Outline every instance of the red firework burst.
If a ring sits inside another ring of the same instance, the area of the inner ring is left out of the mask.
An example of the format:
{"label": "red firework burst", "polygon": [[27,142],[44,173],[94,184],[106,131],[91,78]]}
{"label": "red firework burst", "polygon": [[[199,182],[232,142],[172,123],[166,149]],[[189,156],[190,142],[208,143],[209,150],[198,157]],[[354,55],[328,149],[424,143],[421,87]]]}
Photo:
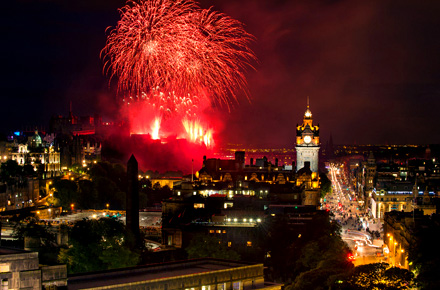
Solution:
{"label": "red firework burst", "polygon": [[[145,1],[130,1],[120,10],[121,18],[116,27],[109,34],[106,45],[102,52],[105,62],[104,68],[109,73],[111,78],[118,76],[118,88],[121,93],[136,96],[147,95],[151,103],[161,107],[165,104],[164,111],[171,112],[177,108],[174,102],[164,102],[158,91],[172,98],[176,97],[177,103],[182,102],[181,98],[190,98],[193,104],[204,98],[208,98],[211,102],[230,106],[230,98],[236,99],[236,91],[243,91],[248,97],[246,80],[243,73],[246,68],[251,67],[250,63],[255,60],[255,55],[248,46],[253,37],[245,31],[241,23],[223,14],[210,10],[202,9],[192,0],[149,0]],[[192,99],[197,96],[198,100]]]}

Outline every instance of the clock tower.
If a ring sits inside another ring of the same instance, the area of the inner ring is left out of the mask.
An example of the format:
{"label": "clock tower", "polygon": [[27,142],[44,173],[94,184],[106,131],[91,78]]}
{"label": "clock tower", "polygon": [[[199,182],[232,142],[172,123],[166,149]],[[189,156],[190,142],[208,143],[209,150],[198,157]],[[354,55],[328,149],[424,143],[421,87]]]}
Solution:
{"label": "clock tower", "polygon": [[319,138],[319,124],[316,126],[313,125],[312,114],[309,107],[309,98],[307,98],[307,108],[305,112],[302,125],[296,125],[296,146],[295,148],[297,153],[296,166],[296,172],[307,165],[310,165],[310,170],[313,172],[318,172],[318,156],[320,147]]}

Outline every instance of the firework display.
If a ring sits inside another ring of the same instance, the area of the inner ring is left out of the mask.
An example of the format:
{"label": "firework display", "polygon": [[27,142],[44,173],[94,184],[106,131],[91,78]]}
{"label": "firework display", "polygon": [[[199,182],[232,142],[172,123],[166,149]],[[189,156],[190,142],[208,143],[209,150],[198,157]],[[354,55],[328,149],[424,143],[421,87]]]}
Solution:
{"label": "firework display", "polygon": [[[130,1],[120,10],[121,18],[116,27],[110,33],[102,53],[105,71],[110,75],[110,79],[117,78],[119,93],[124,96],[124,100],[127,106],[137,106],[146,104],[151,107],[150,123],[161,126],[167,122],[180,123],[179,128],[188,135],[194,130],[184,128],[193,128],[189,124],[200,126],[210,122],[200,120],[205,119],[203,112],[213,105],[225,105],[229,108],[232,101],[236,100],[239,90],[248,97],[244,72],[255,58],[254,53],[247,47],[253,37],[245,31],[242,24],[226,15],[209,9],[201,9],[194,1],[148,0],[146,1]],[[202,132],[209,132],[207,128]]]}

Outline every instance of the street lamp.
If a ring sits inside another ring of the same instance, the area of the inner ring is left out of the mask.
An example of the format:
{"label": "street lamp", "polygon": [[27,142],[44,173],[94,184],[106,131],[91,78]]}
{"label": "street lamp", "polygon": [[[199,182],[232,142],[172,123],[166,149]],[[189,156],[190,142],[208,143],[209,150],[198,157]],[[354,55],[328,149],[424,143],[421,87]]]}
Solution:
{"label": "street lamp", "polygon": [[71,206],[71,211],[75,210],[74,209],[74,203],[73,203],[69,206]]}
{"label": "street lamp", "polygon": [[107,211],[109,208],[109,203],[107,203],[106,205]]}

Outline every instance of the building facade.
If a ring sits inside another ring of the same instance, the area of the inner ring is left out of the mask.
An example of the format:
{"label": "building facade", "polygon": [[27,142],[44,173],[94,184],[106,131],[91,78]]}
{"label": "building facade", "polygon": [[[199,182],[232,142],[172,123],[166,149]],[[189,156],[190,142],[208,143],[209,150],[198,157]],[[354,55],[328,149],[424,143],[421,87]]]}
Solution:
{"label": "building facade", "polygon": [[67,286],[67,270],[66,265],[46,266],[40,266],[39,263],[38,253],[0,247],[0,271],[1,289],[24,289],[28,290],[55,289]]}

